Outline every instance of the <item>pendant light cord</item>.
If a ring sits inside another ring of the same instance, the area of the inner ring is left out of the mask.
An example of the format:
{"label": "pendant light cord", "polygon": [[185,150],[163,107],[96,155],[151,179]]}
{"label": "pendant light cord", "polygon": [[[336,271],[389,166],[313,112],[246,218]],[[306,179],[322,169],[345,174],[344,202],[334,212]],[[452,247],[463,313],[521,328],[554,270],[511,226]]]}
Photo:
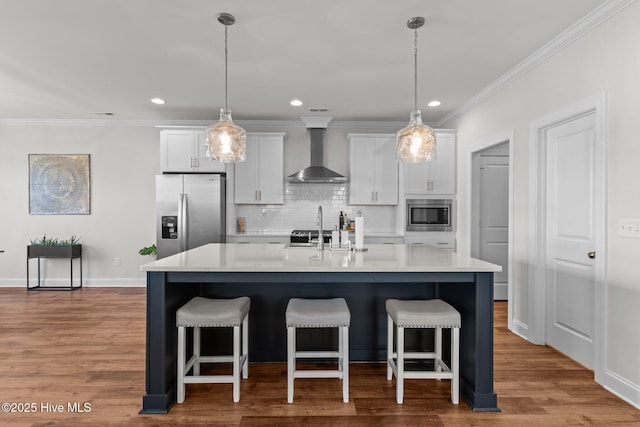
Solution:
{"label": "pendant light cord", "polygon": [[414,110],[417,110],[417,63],[418,47],[417,49],[418,43],[418,32],[416,27],[414,30],[414,90]]}
{"label": "pendant light cord", "polygon": [[228,73],[228,63],[227,59],[228,53],[228,25],[225,24],[225,111],[228,110],[227,100],[228,96],[227,97],[228,87],[227,79]]}

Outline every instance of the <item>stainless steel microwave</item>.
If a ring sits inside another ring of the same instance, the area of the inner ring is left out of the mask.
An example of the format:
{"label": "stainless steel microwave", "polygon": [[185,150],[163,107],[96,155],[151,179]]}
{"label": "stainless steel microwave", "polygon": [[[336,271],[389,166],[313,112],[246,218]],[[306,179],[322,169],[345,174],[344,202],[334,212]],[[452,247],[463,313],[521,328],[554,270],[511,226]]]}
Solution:
{"label": "stainless steel microwave", "polygon": [[406,199],[406,231],[453,231],[452,216],[452,199]]}

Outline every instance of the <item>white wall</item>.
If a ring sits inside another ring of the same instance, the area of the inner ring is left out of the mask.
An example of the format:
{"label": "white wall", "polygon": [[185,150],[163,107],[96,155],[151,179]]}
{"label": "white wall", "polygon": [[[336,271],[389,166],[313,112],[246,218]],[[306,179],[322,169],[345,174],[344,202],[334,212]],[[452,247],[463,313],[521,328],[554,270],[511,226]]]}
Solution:
{"label": "white wall", "polygon": [[[144,274],[138,270],[140,265],[152,259],[138,255],[138,249],[155,242],[155,177],[159,168],[159,130],[152,127],[34,126],[0,126],[0,242],[0,248],[6,252],[0,255],[0,286],[26,286],[26,247],[30,241],[43,235],[65,239],[73,235],[79,236],[83,245],[84,269],[83,274],[87,285],[140,285],[144,283]],[[91,215],[29,215],[29,154],[90,154],[91,198]],[[44,260],[43,265],[50,285],[56,285],[58,280],[68,283],[68,260]],[[36,260],[32,263],[31,278],[36,276]],[[115,257],[121,258],[121,266],[114,266]]]}
{"label": "white wall", "polygon": [[[0,257],[0,286],[26,286],[26,247],[30,241],[43,235],[65,239],[73,235],[79,236],[83,245],[83,273],[85,285],[104,286],[144,285],[145,275],[139,271],[140,265],[153,259],[138,255],[138,250],[155,242],[155,175],[159,173],[159,129],[152,126],[129,126],[125,123],[121,126],[90,126],[82,122],[77,125],[65,125],[61,122],[53,125],[0,125],[0,249],[5,251]],[[91,215],[29,215],[28,154],[90,154],[91,194]],[[285,132],[284,171],[287,176],[309,165],[310,153],[309,133],[301,122],[295,126],[254,125],[244,127],[249,132]],[[399,127],[391,124],[386,127],[377,125],[373,128],[366,124],[361,126],[337,126],[327,130],[325,140],[325,162],[331,168],[343,174],[348,174],[347,134],[362,132],[392,133]],[[68,260],[43,260],[43,271],[48,285],[68,284]],[[388,207],[377,207],[379,212],[383,211],[381,227],[388,231],[392,228]],[[32,283],[35,276],[36,261],[32,260]],[[327,226],[338,217],[335,213],[330,219],[327,215]],[[114,266],[115,258],[120,258],[120,266]],[[235,232],[235,225],[227,231]],[[76,273],[78,260],[73,266]],[[315,222],[313,213],[309,219]]]}
{"label": "white wall", "polygon": [[605,385],[640,407],[640,277],[640,240],[617,236],[617,218],[640,218],[640,146],[638,139],[638,119],[640,115],[640,56],[637,51],[640,44],[640,3],[635,2],[528,73],[445,126],[458,129],[458,235],[460,247],[466,246],[467,184],[465,154],[471,144],[515,128],[514,169],[515,173],[514,210],[515,221],[514,304],[514,320],[526,326],[529,318],[528,306],[529,190],[529,124],[534,120],[599,93],[606,93],[607,189],[607,292]]}

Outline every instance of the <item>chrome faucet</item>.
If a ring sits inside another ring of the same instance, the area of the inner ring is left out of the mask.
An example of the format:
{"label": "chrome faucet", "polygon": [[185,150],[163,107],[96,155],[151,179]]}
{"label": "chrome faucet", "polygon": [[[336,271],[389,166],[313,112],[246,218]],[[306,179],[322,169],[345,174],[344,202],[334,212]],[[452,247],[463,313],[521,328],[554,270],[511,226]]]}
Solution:
{"label": "chrome faucet", "polygon": [[323,218],[322,207],[320,204],[318,207],[317,219],[318,233],[318,250],[323,250],[324,248],[323,224]]}

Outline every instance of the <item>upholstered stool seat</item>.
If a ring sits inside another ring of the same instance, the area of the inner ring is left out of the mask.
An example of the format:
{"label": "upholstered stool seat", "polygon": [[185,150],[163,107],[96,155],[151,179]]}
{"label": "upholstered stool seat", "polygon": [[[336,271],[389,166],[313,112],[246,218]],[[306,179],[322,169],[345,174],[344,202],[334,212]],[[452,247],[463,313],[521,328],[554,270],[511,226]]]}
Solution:
{"label": "upholstered stool seat", "polygon": [[[423,300],[407,300],[387,299],[386,308],[388,321],[387,360],[387,379],[391,380],[394,374],[396,378],[396,399],[399,404],[403,403],[404,391],[404,379],[451,379],[451,399],[454,404],[459,404],[459,333],[461,325],[461,317],[459,312],[449,304],[439,299]],[[435,330],[434,352],[415,351],[411,352],[405,352],[404,333],[406,328],[431,328]],[[434,359],[434,370],[405,371],[405,359]],[[442,328],[451,329],[451,364],[450,368],[442,359]],[[396,340],[396,348],[394,352],[394,331]]]}
{"label": "upholstered stool seat", "polygon": [[[185,398],[185,383],[233,383],[233,401],[238,402],[240,398],[240,369],[244,378],[248,378],[248,324],[250,301],[249,297],[241,297],[233,299],[214,299],[199,297],[195,297],[176,311],[176,324],[178,329],[177,394],[177,403],[183,403]],[[200,355],[201,339],[201,333],[200,328],[224,328],[226,327],[233,328],[233,354],[229,356],[204,356]],[[220,363],[223,362],[233,362],[233,373],[229,375],[200,375],[200,363]],[[185,364],[186,350],[185,328],[193,328],[193,355]],[[193,368],[192,376],[186,374]]]}
{"label": "upholstered stool seat", "polygon": [[[288,403],[293,402],[294,388],[294,378],[341,378],[343,382],[343,401],[348,403],[349,377],[349,338],[350,312],[346,302],[343,298],[325,299],[307,299],[293,298],[289,300],[285,314],[288,340],[287,347],[288,381]],[[338,351],[297,351],[296,342],[296,328],[338,328]],[[338,365],[337,370],[299,370],[296,366],[296,358],[337,358]]]}

